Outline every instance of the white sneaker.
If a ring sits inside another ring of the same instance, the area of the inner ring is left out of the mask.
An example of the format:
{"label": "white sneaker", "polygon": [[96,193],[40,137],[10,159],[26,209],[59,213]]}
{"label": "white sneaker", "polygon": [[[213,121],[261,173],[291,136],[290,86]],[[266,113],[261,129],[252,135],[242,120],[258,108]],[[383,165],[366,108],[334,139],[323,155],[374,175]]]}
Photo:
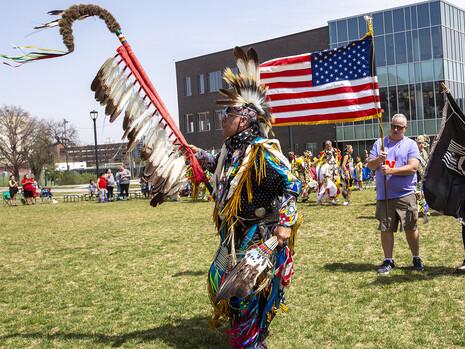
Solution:
{"label": "white sneaker", "polygon": [[343,204],[345,206],[351,205],[350,204],[350,202],[345,201]]}

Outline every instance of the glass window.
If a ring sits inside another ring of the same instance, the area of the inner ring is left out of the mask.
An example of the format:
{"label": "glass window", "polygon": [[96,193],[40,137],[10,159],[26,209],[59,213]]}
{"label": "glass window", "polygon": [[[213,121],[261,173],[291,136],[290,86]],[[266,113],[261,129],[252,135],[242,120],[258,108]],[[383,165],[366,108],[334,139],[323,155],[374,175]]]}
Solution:
{"label": "glass window", "polygon": [[191,133],[195,132],[195,118],[193,114],[185,114],[186,129],[186,133]]}
{"label": "glass window", "polygon": [[331,44],[336,43],[337,43],[337,33],[336,22],[329,22],[329,26],[328,24],[329,30],[329,34],[330,42]]}
{"label": "glass window", "polygon": [[385,33],[388,34],[393,32],[392,15],[392,11],[388,11],[384,12],[384,25]]}
{"label": "glass window", "polygon": [[424,29],[420,29],[419,32],[420,55],[420,60],[426,60],[431,59],[432,55],[431,48],[431,41],[430,28],[426,28]]}
{"label": "glass window", "polygon": [[385,50],[385,43],[384,36],[379,36],[381,37],[376,37],[375,41],[374,39],[375,46],[374,50],[375,54],[375,62],[377,67],[384,66],[386,65]]}
{"label": "glass window", "polygon": [[404,31],[405,29],[404,9],[400,8],[401,9],[395,9],[393,12],[394,32]]}
{"label": "glass window", "polygon": [[404,8],[405,22],[406,30],[410,30],[412,28],[411,25],[410,13],[410,9],[411,8],[408,7]]}
{"label": "glass window", "polygon": [[416,113],[415,94],[415,90],[414,85],[410,85],[409,88],[410,107],[410,119],[412,120],[416,120]]}
{"label": "glass window", "polygon": [[354,126],[355,132],[355,138],[358,139],[364,139],[365,137],[365,128],[364,124],[360,124],[362,125],[356,125]]}
{"label": "glass window", "polygon": [[[373,129],[372,122],[373,124],[373,119],[369,119],[371,120],[365,120],[370,122],[365,125],[365,132],[366,138],[368,138],[369,139],[374,137],[373,133]],[[361,152],[357,153],[360,154],[360,153]]]}
{"label": "glass window", "polygon": [[434,66],[434,80],[444,80],[444,67],[443,60],[441,59],[435,59],[433,64]]}
{"label": "glass window", "polygon": [[409,71],[408,64],[404,63],[406,64],[402,64],[396,65],[397,73],[397,84],[399,85],[404,84],[408,84],[409,82]]}
{"label": "glass window", "polygon": [[415,82],[419,83],[420,82],[422,81],[421,72],[421,64],[417,62],[418,63],[414,63],[415,78]]}
{"label": "glass window", "polygon": [[434,80],[433,71],[433,61],[431,60],[427,60],[429,61],[422,61],[421,64],[421,69],[422,81],[424,82],[428,81],[432,81]]}
{"label": "glass window", "polygon": [[348,20],[348,39],[351,40],[355,40],[359,38],[360,36],[364,35],[364,33],[359,36],[357,18],[351,18],[349,19]]}
{"label": "glass window", "polygon": [[433,50],[433,58],[442,58],[442,43],[441,28],[440,26],[436,26],[431,28],[431,34]]}
{"label": "glass window", "polygon": [[440,6],[440,2],[438,1],[434,2],[432,2],[428,5],[430,6],[430,11],[431,25],[439,25],[441,21],[441,15]]}
{"label": "glass window", "polygon": [[431,119],[435,117],[434,91],[432,82],[422,83],[423,104],[424,118],[427,119]]}
{"label": "glass window", "polygon": [[385,36],[386,44],[386,61],[387,65],[390,65],[395,64],[395,59],[394,46],[393,35],[391,34]]}
{"label": "glass window", "polygon": [[189,77],[185,77],[184,82],[184,88],[185,96],[191,96],[192,94],[191,78]]}
{"label": "glass window", "polygon": [[424,4],[417,5],[418,21],[418,28],[426,27],[430,25],[429,10],[429,8],[428,3],[422,3]]}
{"label": "glass window", "polygon": [[338,42],[343,42],[348,40],[347,25],[347,20],[339,20],[341,21],[337,21],[337,32]]}
{"label": "glass window", "polygon": [[413,61],[418,61],[420,60],[420,56],[419,41],[418,30],[415,30],[413,31],[412,32],[413,53]]}
{"label": "glass window", "polygon": [[410,8],[411,12],[411,21],[412,29],[416,29],[418,27],[417,20],[417,13],[416,6],[413,6]]}
{"label": "glass window", "polygon": [[[360,36],[364,36],[367,31],[367,27],[366,22],[363,17],[364,16],[360,16],[359,18],[358,16],[358,24]],[[376,31],[375,34],[376,35],[377,35]]]}
{"label": "glass window", "polygon": [[378,82],[380,87],[384,87],[388,85],[387,73],[387,69],[384,65],[384,67],[379,67],[377,68],[377,72]]}
{"label": "glass window", "polygon": [[352,126],[346,126],[344,127],[343,128],[344,136],[344,140],[353,140],[355,138],[354,133],[354,127]]}
{"label": "glass window", "polygon": [[409,86],[407,85],[402,85],[398,86],[398,99],[399,107],[398,105],[399,113],[403,114],[407,116],[407,119],[410,115],[410,103],[409,90]]}
{"label": "glass window", "polygon": [[443,25],[450,27],[450,21],[451,23],[450,16],[450,6],[448,4],[444,3],[444,9],[445,23],[444,21]]}
{"label": "glass window", "polygon": [[215,92],[219,90],[222,86],[221,71],[214,71],[216,72],[212,72],[208,73],[209,81],[209,92]]}
{"label": "glass window", "polygon": [[395,64],[387,67],[388,83],[389,86],[393,86],[397,85],[397,78],[396,80],[397,72]]}
{"label": "glass window", "polygon": [[441,23],[442,25],[446,25],[446,12],[445,14],[446,10],[445,8],[446,4],[445,3],[441,1],[440,3],[441,13]]}
{"label": "glass window", "polygon": [[442,118],[442,109],[444,105],[444,102],[443,95],[440,91],[440,83],[441,82],[437,81],[434,83],[435,93],[435,105],[436,117],[438,118]]}
{"label": "glass window", "polygon": [[410,84],[414,84],[415,82],[415,76],[414,67],[414,63],[410,63],[408,64],[409,72],[409,82]]}
{"label": "glass window", "polygon": [[446,52],[445,58],[451,59],[452,57],[452,50],[451,35],[451,31],[449,28],[445,28],[445,35],[446,49],[445,54]]}
{"label": "glass window", "polygon": [[205,92],[205,78],[204,74],[199,74],[198,77],[198,82],[199,94],[204,94]]}
{"label": "glass window", "polygon": [[223,129],[222,125],[222,121],[224,110],[215,110],[215,121],[214,119],[215,125],[215,129],[217,130],[221,130]]}
{"label": "glass window", "polygon": [[211,127],[210,124],[209,113],[207,112],[200,112],[199,114],[198,112],[199,126],[199,132],[203,132],[210,131]]}
{"label": "glass window", "polygon": [[375,35],[379,35],[384,34],[383,12],[378,12],[373,15],[373,27]]}
{"label": "glass window", "polygon": [[389,105],[391,116],[397,113],[399,113],[398,112],[397,91],[395,86],[391,87],[390,86],[388,90],[389,92]]}
{"label": "glass window", "polygon": [[406,34],[406,48],[407,58],[407,62],[413,62],[413,49],[412,36],[412,32],[410,31],[408,31],[404,34]]}
{"label": "glass window", "polygon": [[443,57],[444,59],[448,58],[448,53],[447,48],[448,50],[447,43],[447,28],[441,26],[442,39],[443,43]]}
{"label": "glass window", "polygon": [[423,119],[423,95],[421,89],[421,84],[416,84],[415,87],[416,107],[416,111],[417,119]]}
{"label": "glass window", "polygon": [[403,32],[399,33],[394,34],[395,49],[396,63],[397,64],[407,63],[407,59],[406,46],[405,33]]}
{"label": "glass window", "polygon": [[460,36],[458,32],[456,30],[455,33],[455,39],[454,43],[455,51],[455,60],[457,61],[461,61],[460,48],[461,47],[460,42]]}

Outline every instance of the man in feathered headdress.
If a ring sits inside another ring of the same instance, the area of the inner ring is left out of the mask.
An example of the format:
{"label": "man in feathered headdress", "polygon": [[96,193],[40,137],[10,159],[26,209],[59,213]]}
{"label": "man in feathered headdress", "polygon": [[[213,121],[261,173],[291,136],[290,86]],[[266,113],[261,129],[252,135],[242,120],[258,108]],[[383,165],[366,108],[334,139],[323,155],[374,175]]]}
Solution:
{"label": "man in feathered headdress", "polygon": [[226,108],[222,119],[225,141],[220,153],[215,157],[204,151],[193,147],[202,166],[212,172],[212,183],[215,200],[214,218],[220,238],[220,244],[209,272],[209,292],[213,307],[212,326],[220,319],[229,319],[232,327],[227,331],[232,348],[266,348],[265,340],[270,323],[279,308],[285,309],[284,298],[284,289],[288,286],[293,273],[292,256],[294,237],[301,220],[296,207],[296,200],[301,190],[301,183],[292,173],[288,159],[283,155],[278,140],[267,138],[271,128],[271,116],[265,99],[266,87],[260,84],[257,53],[251,48],[247,53],[236,47],[234,51],[239,73],[235,74],[228,67],[224,73],[224,79],[232,89],[219,91],[227,98],[216,102]]}

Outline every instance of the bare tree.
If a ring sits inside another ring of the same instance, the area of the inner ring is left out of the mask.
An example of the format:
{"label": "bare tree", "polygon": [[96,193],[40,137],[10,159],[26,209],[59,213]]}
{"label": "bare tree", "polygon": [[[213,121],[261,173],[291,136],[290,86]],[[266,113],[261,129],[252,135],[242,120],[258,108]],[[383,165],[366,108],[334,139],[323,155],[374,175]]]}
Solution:
{"label": "bare tree", "polygon": [[45,165],[53,163],[53,155],[52,148],[53,140],[51,131],[48,123],[42,120],[36,122],[32,135],[32,142],[28,156],[28,162],[31,170],[35,177],[38,182],[40,182],[40,178]]}
{"label": "bare tree", "polygon": [[29,154],[32,142],[32,134],[34,129],[35,121],[28,113],[18,106],[3,106],[0,110],[0,158],[5,163],[11,173],[12,171],[17,178],[19,177],[19,169],[28,165],[28,155]]}
{"label": "bare tree", "polygon": [[62,146],[65,153],[66,161],[67,165],[67,169],[69,172],[68,157],[68,152],[69,148],[77,144],[78,140],[78,133],[76,129],[73,125],[67,125],[70,123],[65,118],[61,121],[51,121],[48,123],[50,130],[52,139],[54,140],[55,144],[58,144]]}

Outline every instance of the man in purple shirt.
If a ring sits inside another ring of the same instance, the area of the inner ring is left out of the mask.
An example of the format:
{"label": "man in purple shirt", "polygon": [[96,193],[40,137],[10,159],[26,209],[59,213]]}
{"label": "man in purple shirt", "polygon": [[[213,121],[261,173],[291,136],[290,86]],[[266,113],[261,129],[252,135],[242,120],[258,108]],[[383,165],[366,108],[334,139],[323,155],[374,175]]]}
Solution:
{"label": "man in purple shirt", "polygon": [[[416,174],[419,163],[420,154],[416,142],[405,136],[407,125],[407,118],[402,114],[395,114],[392,118],[389,136],[384,138],[384,151],[381,151],[381,138],[375,142],[368,158],[368,167],[376,172],[376,192],[377,196],[376,217],[380,222],[381,241],[385,259],[377,272],[384,275],[389,273],[395,266],[393,258],[394,234],[400,223],[400,230],[405,231],[407,241],[413,256],[413,265],[416,270],[421,272],[425,269],[419,254],[419,236],[417,228],[418,210],[415,195],[417,178]],[[385,196],[384,177],[386,178],[386,194]],[[388,199],[386,208],[386,198]]]}

